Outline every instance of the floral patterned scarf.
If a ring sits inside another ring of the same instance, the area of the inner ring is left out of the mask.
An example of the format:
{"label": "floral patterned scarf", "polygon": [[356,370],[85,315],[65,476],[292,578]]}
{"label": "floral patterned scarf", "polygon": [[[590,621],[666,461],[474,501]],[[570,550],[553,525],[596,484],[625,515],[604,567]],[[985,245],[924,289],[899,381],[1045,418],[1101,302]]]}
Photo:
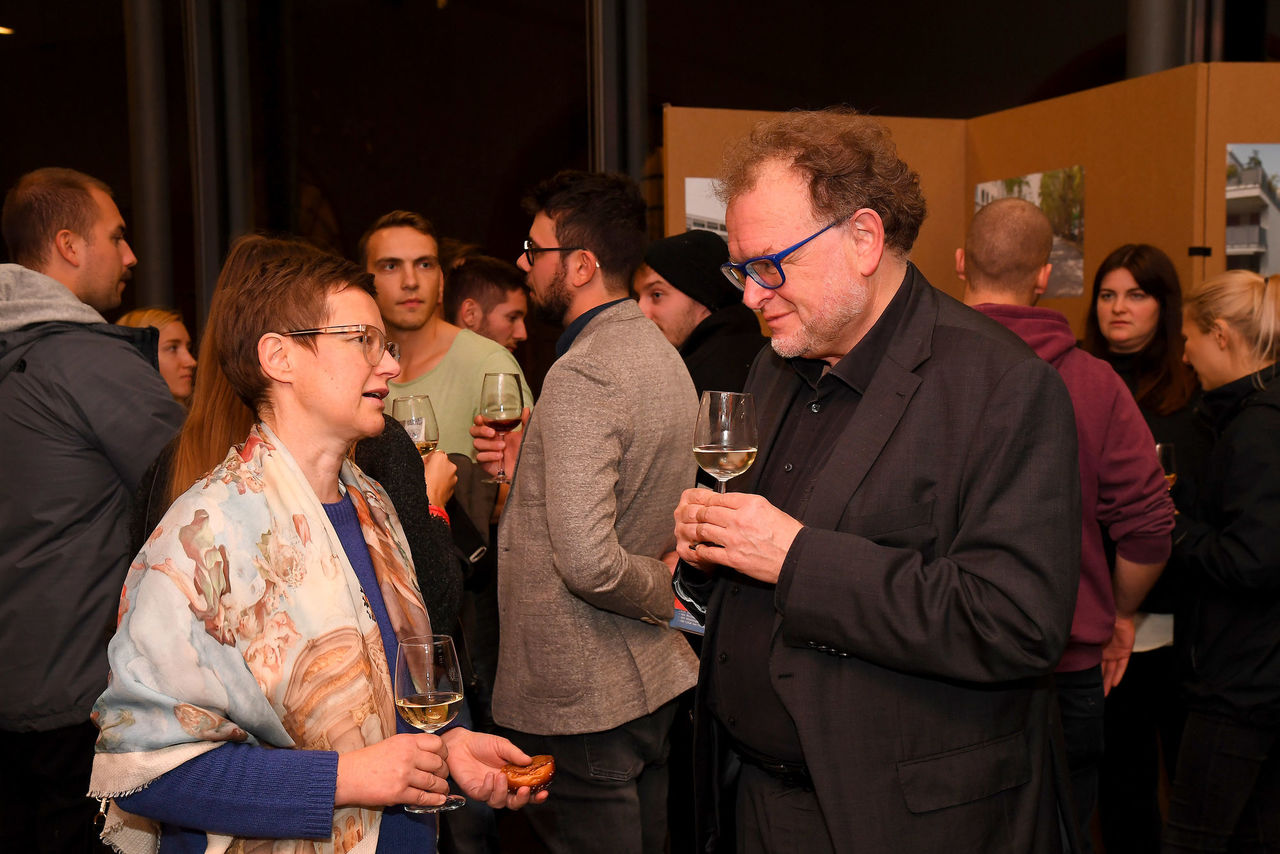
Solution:
{"label": "floral patterned scarf", "polygon": [[[232,448],[225,461],[175,501],[130,566],[121,598],[117,631],[109,647],[111,681],[92,712],[100,730],[90,790],[93,797],[109,798],[134,792],[183,762],[229,741],[283,748],[350,751],[381,741],[396,732],[394,701],[380,632],[354,572],[321,503],[289,453],[267,426],[258,424],[242,447]],[[401,526],[383,489],[347,461],[339,477],[354,505],[396,637],[431,634]],[[376,847],[381,810],[343,807],[334,811],[332,840],[254,840],[209,834],[209,852],[372,852]],[[124,852],[156,851],[159,829],[155,823],[124,811],[112,803],[103,838]]]}

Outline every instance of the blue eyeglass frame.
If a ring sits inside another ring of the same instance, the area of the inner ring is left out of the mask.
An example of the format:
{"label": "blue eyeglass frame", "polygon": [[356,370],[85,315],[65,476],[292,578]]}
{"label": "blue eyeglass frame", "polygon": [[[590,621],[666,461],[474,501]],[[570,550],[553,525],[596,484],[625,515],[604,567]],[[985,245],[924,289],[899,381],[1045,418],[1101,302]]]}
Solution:
{"label": "blue eyeglass frame", "polygon": [[[740,290],[745,290],[745,280],[748,276],[764,289],[773,290],[780,288],[786,282],[786,275],[781,263],[787,256],[832,228],[843,223],[846,219],[841,219],[827,225],[818,231],[793,245],[776,253],[753,257],[740,263],[726,262],[720,266],[721,272]],[[770,261],[778,272],[780,280],[775,286],[764,281],[752,267],[760,261]]]}

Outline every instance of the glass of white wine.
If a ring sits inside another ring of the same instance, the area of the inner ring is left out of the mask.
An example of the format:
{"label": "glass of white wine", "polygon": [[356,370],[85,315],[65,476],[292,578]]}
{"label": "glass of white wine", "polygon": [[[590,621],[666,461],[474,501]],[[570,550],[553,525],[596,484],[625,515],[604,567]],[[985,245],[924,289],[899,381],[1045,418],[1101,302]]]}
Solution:
{"label": "glass of white wine", "polygon": [[698,465],[718,481],[718,491],[724,494],[726,481],[745,472],[753,463],[757,454],[757,429],[753,397],[748,393],[717,391],[704,391],[701,399],[693,446],[694,455]]}
{"label": "glass of white wine", "polygon": [[433,407],[427,395],[397,396],[392,402],[392,416],[405,428],[421,455],[425,456],[436,449],[439,439],[439,430]]}
{"label": "glass of white wine", "polygon": [[[482,383],[480,413],[483,423],[501,435],[510,432],[520,425],[524,405],[522,388],[519,375],[512,373],[485,373]],[[485,479],[485,483],[511,483],[505,469],[505,460],[499,460],[499,473],[491,479]]]}
{"label": "glass of white wine", "polygon": [[[452,638],[447,635],[432,635],[406,638],[399,643],[394,678],[395,702],[401,717],[409,724],[423,731],[433,733],[452,722],[459,712],[463,696],[463,684],[460,664]],[[466,798],[451,793],[443,805],[424,807],[405,805],[406,812],[431,813],[449,811],[465,805]]]}

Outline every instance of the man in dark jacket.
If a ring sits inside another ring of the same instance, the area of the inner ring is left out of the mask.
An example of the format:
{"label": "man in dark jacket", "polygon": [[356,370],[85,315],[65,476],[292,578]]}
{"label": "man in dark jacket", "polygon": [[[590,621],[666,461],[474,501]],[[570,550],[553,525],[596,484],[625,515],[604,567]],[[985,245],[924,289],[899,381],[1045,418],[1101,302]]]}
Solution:
{"label": "man in dark jacket", "polygon": [[1050,673],[1066,646],[1079,570],[1079,488],[1070,398],[1059,376],[1009,331],[934,289],[908,258],[926,210],[917,175],[899,157],[886,128],[867,116],[835,110],[785,113],[760,123],[726,155],[721,175],[734,280],[771,328],[770,350],[757,357],[745,389],[755,395],[761,452],[747,473],[730,481],[727,493],[687,489],[676,511],[677,591],[707,622],[697,689],[696,785],[700,851],[717,854],[773,851],[1026,854],[1059,854],[1064,787],[1054,762]]}
{"label": "man in dark jacket", "polygon": [[[964,249],[957,250],[957,271],[966,281],[965,302],[1013,331],[1059,372],[1072,398],[1078,435],[1082,530],[1080,583],[1068,646],[1054,674],[1063,722],[1078,826],[1087,845],[1098,792],[1098,772],[1103,750],[1103,698],[1122,677],[1134,642],[1135,612],[1162,570],[1170,552],[1173,509],[1155,452],[1155,442],[1132,396],[1109,364],[1079,349],[1066,318],[1057,311],[1033,306],[1048,284],[1053,236],[1049,220],[1037,206],[1020,199],[1002,199],[985,206],[973,218]],[[1107,564],[1103,532],[1117,545],[1114,570]]]}
{"label": "man in dark jacket", "polygon": [[129,560],[128,523],[132,495],[143,473],[181,425],[184,414],[156,370],[156,332],[107,324],[99,312],[116,307],[136,260],[124,236],[124,223],[105,183],[69,169],[41,169],[23,176],[5,197],[2,232],[15,263],[0,265],[0,543],[0,656],[4,687],[0,692],[0,813],[9,851],[103,851],[93,821],[98,806],[86,796],[97,730],[89,714],[107,679],[106,645],[115,627],[116,609]]}
{"label": "man in dark jacket", "polygon": [[694,230],[651,243],[632,283],[643,313],[653,321],[683,357],[699,396],[705,390],[742,391],[752,361],[767,341],[753,312],[742,304],[742,294],[723,277],[719,266],[729,260],[726,242],[713,232]]}

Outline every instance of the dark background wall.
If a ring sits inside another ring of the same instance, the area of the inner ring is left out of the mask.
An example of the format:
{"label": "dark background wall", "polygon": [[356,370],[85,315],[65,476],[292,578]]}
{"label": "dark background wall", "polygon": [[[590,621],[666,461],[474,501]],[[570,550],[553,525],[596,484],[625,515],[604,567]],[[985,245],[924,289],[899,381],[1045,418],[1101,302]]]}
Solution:
{"label": "dark background wall", "polygon": [[[184,26],[202,19],[214,51],[215,122],[222,128],[231,112],[242,111],[252,175],[245,182],[228,176],[213,193],[247,197],[250,228],[301,233],[348,254],[368,222],[390,208],[405,207],[425,212],[445,234],[480,243],[496,254],[513,257],[528,225],[518,203],[525,188],[559,168],[588,166],[588,3],[557,0],[263,0],[162,2],[163,122],[168,144],[168,164],[131,163],[126,23],[139,1],[26,0],[0,4],[0,24],[16,31],[0,38],[0,185],[39,165],[68,165],[110,182],[127,220],[136,220],[134,189],[142,169],[162,170],[172,239],[172,263],[150,266],[143,246],[133,292],[167,293],[192,318],[198,301],[197,235],[214,228],[218,252],[235,236],[229,222],[197,220],[192,185],[191,92]],[[1126,5],[1115,0],[1031,3],[1013,0],[966,4],[904,0],[888,3],[649,0],[643,6],[647,38],[644,79],[650,148],[659,144],[661,104],[771,110],[845,103],[882,115],[970,117],[1123,79],[1128,38]],[[1259,60],[1279,57],[1280,2],[1234,1],[1228,5],[1224,59]],[[233,8],[242,8],[245,51],[240,60],[229,59],[222,34]],[[228,64],[246,75],[243,89],[227,90]]]}

